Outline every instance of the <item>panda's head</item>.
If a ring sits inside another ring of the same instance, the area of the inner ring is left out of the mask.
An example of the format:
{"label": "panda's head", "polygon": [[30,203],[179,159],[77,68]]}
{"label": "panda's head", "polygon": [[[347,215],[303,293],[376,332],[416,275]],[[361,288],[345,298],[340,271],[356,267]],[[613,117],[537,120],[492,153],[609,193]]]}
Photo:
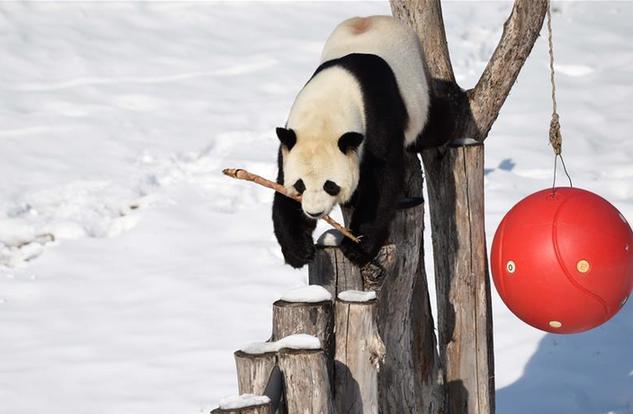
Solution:
{"label": "panda's head", "polygon": [[359,148],[363,140],[363,135],[356,132],[348,132],[334,139],[326,139],[318,137],[298,137],[293,129],[277,128],[277,135],[282,144],[284,185],[289,192],[302,195],[302,208],[305,215],[312,219],[317,219],[330,213],[335,205],[345,203],[351,198],[358,185],[360,170],[360,161]]}

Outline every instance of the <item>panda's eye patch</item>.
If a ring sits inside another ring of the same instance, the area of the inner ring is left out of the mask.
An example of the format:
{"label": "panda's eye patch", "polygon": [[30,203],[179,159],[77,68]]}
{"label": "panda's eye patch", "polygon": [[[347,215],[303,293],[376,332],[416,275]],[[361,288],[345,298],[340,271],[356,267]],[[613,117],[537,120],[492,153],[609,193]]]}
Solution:
{"label": "panda's eye patch", "polygon": [[300,179],[296,181],[294,185],[293,185],[295,189],[299,194],[303,194],[303,193],[306,189],[305,185],[302,179]]}
{"label": "panda's eye patch", "polygon": [[329,180],[327,180],[324,184],[323,188],[325,192],[332,196],[336,196],[340,192],[341,188],[335,183]]}

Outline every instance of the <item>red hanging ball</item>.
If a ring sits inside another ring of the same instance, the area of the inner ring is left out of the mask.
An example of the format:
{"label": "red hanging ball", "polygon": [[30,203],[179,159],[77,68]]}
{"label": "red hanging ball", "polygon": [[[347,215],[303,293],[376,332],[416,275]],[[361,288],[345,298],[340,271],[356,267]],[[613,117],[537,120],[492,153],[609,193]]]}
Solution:
{"label": "red hanging ball", "polygon": [[591,192],[575,188],[556,188],[539,191],[527,197],[514,206],[504,217],[495,234],[491,255],[491,267],[495,285],[500,296],[511,311],[525,322],[541,330],[557,333],[577,333],[599,326],[615,315],[626,302],[633,287],[633,232],[622,214],[606,200]]}

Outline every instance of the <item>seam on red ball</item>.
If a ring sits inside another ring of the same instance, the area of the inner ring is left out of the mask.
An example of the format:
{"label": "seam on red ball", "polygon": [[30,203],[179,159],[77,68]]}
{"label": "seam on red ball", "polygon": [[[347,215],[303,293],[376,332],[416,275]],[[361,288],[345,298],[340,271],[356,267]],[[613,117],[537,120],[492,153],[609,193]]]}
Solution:
{"label": "seam on red ball", "polygon": [[557,235],[557,223],[558,217],[561,212],[563,206],[577,195],[572,195],[561,203],[556,210],[552,222],[552,238],[554,250],[558,262],[565,275],[571,284],[596,300],[602,307],[605,321],[609,314],[607,304],[601,297],[584,287],[576,281],[566,267],[560,252]]}
{"label": "seam on red ball", "polygon": [[492,279],[498,279],[498,288],[500,295],[502,299],[506,296],[505,281],[506,276],[503,265],[503,245],[505,230],[506,222],[506,218],[504,217],[498,229],[498,246],[499,244],[498,256],[495,265],[500,273],[501,277]]}

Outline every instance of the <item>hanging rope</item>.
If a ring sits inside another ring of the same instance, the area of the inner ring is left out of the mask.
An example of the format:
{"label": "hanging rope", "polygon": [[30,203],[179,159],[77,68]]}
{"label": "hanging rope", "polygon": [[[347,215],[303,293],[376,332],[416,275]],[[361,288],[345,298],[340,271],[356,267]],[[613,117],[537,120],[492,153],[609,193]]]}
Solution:
{"label": "hanging rope", "polygon": [[560,126],[560,118],[557,112],[556,87],[555,79],[554,58],[552,30],[551,5],[551,1],[548,1],[547,14],[548,45],[549,49],[549,57],[550,77],[551,87],[552,109],[552,118],[550,123],[549,136],[549,141],[555,151],[553,189],[556,183],[557,161],[560,158],[562,165],[571,187],[574,187],[570,176],[567,170],[562,154],[562,138]]}

